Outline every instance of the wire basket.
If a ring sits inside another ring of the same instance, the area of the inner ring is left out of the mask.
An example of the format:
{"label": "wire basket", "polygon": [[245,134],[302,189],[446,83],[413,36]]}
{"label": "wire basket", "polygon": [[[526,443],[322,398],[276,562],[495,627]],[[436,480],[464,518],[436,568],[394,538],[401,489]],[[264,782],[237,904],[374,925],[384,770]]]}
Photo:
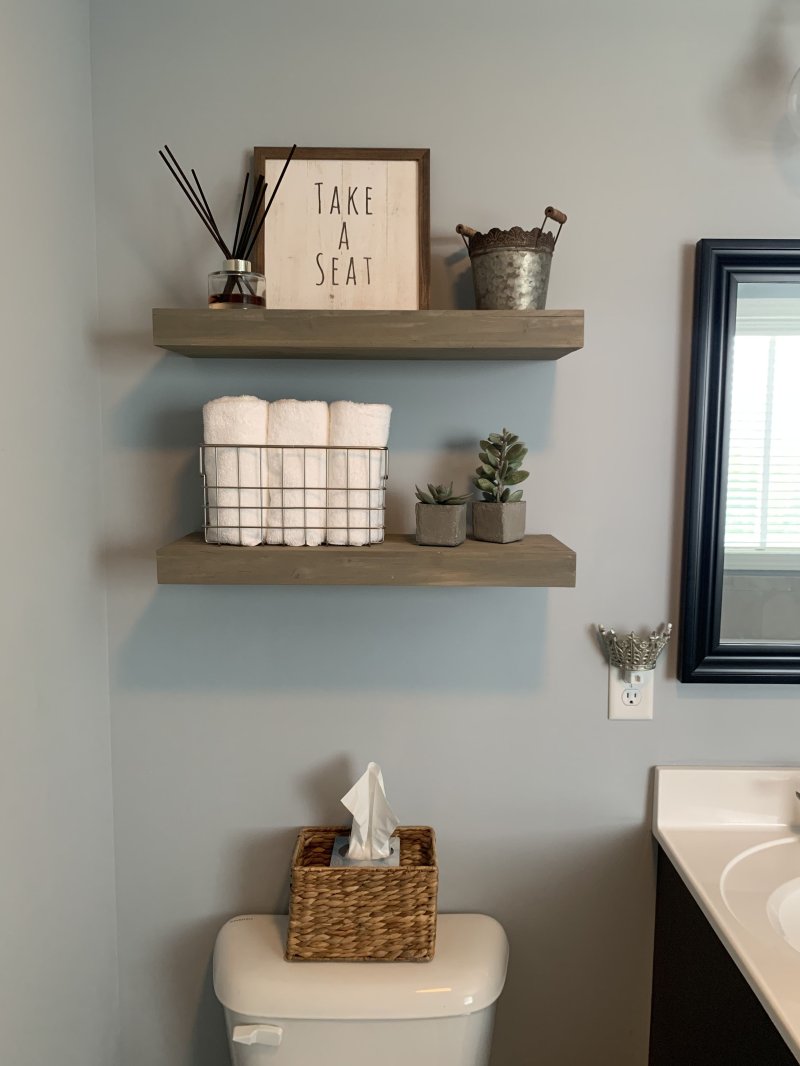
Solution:
{"label": "wire basket", "polygon": [[339,447],[205,444],[200,446],[200,469],[203,480],[203,530],[206,543],[252,546],[265,543],[295,546],[328,544],[365,546],[383,542],[385,529],[385,500],[388,471],[388,449],[384,447]]}

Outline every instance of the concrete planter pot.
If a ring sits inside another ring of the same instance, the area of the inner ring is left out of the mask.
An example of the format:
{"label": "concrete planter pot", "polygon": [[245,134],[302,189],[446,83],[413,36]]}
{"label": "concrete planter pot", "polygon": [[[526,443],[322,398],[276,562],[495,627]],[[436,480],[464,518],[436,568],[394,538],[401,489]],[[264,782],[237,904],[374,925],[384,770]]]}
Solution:
{"label": "concrete planter pot", "polygon": [[448,505],[416,503],[416,542],[421,545],[438,546],[458,546],[466,540],[466,504]]}
{"label": "concrete planter pot", "polygon": [[497,543],[508,543],[521,540],[525,536],[526,513],[526,500],[512,503],[477,502],[473,506],[473,535],[475,539]]}

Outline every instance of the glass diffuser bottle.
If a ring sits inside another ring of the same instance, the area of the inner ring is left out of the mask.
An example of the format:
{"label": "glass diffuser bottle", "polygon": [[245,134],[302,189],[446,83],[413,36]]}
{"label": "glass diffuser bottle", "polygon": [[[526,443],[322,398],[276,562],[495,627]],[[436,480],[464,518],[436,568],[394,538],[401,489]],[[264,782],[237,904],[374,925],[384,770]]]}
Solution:
{"label": "glass diffuser bottle", "polygon": [[266,306],[264,275],[253,271],[249,261],[242,259],[226,259],[222,270],[208,274],[208,304],[211,309],[222,309],[248,307],[258,307],[262,308]]}
{"label": "glass diffuser bottle", "polygon": [[265,206],[267,186],[263,173],[255,177],[248,205],[247,196],[250,174],[245,175],[234,236],[230,246],[224,241],[195,170],[191,168],[192,184],[168,145],[159,151],[159,155],[225,258],[223,269],[208,275],[208,309],[249,308],[266,308],[266,284],[264,275],[252,270],[250,258],[287,169],[296,149],[296,143],[289,151],[274,188]]}

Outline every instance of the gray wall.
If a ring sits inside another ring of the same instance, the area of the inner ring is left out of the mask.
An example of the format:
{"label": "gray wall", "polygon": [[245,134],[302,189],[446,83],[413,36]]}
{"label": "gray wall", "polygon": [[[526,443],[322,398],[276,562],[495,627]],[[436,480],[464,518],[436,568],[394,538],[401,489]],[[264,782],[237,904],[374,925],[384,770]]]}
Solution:
{"label": "gray wall", "polygon": [[[123,1066],[213,1066],[223,1053],[222,1022],[209,987],[208,964],[216,929],[233,912],[285,909],[289,853],[297,825],[339,817],[338,799],[369,757],[382,762],[393,805],[405,822],[431,822],[439,831],[442,908],[486,910],[506,924],[513,960],[498,1017],[497,1062],[529,1061],[532,1044],[543,1063],[645,1063],[654,876],[647,820],[650,767],[659,762],[798,761],[798,690],[678,686],[671,658],[659,678],[653,724],[606,721],[606,672],[589,625],[645,626],[676,618],[690,323],[691,247],[702,236],[784,236],[797,230],[800,153],[781,116],[786,84],[800,58],[800,28],[790,7],[759,0],[455,3],[302,0],[294,4],[244,0],[98,0],[93,9],[93,60],[107,513],[113,761],[118,890]],[[200,173],[231,223],[240,171],[254,144],[430,146],[432,153],[432,210],[436,305],[466,303],[463,255],[454,225],[535,224],[552,201],[571,214],[554,262],[550,306],[586,308],[587,347],[555,365],[194,362],[151,348],[150,308],[200,304],[215,251],[155,154],[165,140]],[[156,588],[153,555],[156,546],[199,525],[196,449],[203,401],[233,392],[393,403],[392,521],[410,529],[412,482],[447,474],[465,478],[477,436],[507,423],[530,443],[529,528],[552,532],[578,551],[578,588],[573,591]]]}
{"label": "gray wall", "polygon": [[0,277],[3,334],[0,400],[3,518],[0,524],[0,556],[4,560],[0,633],[0,913],[0,1061],[11,1066],[109,1066],[114,1062],[117,1034],[115,928],[106,615],[101,553],[99,384],[93,345],[97,310],[88,2],[77,0],[1,0],[0,7],[0,98],[3,102],[3,164],[0,170],[3,248]]}

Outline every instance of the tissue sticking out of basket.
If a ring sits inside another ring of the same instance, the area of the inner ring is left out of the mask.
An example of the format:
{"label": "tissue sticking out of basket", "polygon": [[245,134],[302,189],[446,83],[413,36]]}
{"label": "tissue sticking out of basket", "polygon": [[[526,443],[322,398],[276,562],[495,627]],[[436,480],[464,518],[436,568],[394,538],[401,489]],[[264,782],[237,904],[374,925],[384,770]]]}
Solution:
{"label": "tissue sticking out of basket", "polygon": [[370,762],[365,772],[341,800],[342,804],[354,815],[350,837],[342,836],[336,838],[332,851],[331,866],[398,866],[400,861],[400,840],[393,834],[398,825],[398,821],[387,801],[381,768],[376,762]]}

